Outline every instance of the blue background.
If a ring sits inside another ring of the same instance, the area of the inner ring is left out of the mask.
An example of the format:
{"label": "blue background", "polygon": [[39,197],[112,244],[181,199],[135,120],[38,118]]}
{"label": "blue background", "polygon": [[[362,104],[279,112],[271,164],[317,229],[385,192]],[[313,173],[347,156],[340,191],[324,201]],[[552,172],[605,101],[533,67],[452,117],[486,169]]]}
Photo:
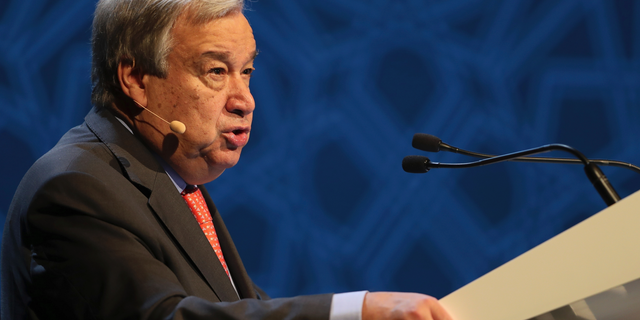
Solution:
{"label": "blue background", "polygon": [[[640,24],[640,2],[629,0],[522,0],[518,1],[334,0],[262,0],[250,3],[246,13],[254,29],[260,52],[252,85],[257,104],[252,137],[239,164],[207,186],[225,218],[252,278],[274,297],[365,289],[416,291],[441,297],[606,207],[578,166],[512,163],[459,171],[433,170],[422,176],[402,172],[401,158],[419,152],[410,148],[413,132],[431,133],[456,146],[486,153],[504,153],[555,142],[570,144],[590,157],[615,159],[640,164]],[[90,106],[90,27],[95,1],[59,0],[0,0],[0,175],[0,222],[4,219],[13,193],[23,173],[71,127],[81,123]],[[624,169],[602,168],[623,198],[640,188],[640,175]],[[433,161],[468,161],[458,154],[428,154]]]}

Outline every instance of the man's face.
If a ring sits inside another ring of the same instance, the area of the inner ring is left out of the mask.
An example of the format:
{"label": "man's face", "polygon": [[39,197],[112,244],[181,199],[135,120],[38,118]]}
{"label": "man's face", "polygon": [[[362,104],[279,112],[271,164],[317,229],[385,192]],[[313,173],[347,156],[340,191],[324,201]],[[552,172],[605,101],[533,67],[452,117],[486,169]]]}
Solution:
{"label": "man's face", "polygon": [[225,169],[233,166],[238,162],[242,148],[248,141],[255,103],[248,87],[256,51],[256,46],[251,27],[242,13],[233,13],[203,25],[193,25],[183,18],[178,19],[172,30],[173,46],[168,58],[168,75],[166,79],[149,76],[143,78],[147,100],[147,107],[169,121],[178,120],[186,125],[186,132],[181,135],[172,133],[167,124],[145,112],[139,113],[137,128],[145,139],[177,172],[189,184],[200,184],[210,182],[219,176]]}

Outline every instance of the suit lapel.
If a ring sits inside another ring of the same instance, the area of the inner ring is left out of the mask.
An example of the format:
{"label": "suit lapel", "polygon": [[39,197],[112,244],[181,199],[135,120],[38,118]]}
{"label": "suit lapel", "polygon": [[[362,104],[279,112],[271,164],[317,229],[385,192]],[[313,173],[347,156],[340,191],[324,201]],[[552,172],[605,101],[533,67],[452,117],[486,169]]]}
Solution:
{"label": "suit lapel", "polygon": [[240,257],[228,231],[222,219],[209,194],[205,187],[201,184],[200,188],[212,216],[212,220],[214,224],[220,245],[236,288],[241,298],[257,298],[256,294],[252,286],[252,282],[245,269]]}
{"label": "suit lapel", "polygon": [[85,119],[87,126],[112,152],[130,181],[149,197],[149,205],[170,233],[205,280],[221,301],[237,301],[238,297],[222,266],[183,198],[180,195],[162,167],[144,144],[133,135],[106,109],[98,110],[93,109]]}
{"label": "suit lapel", "polygon": [[185,201],[176,190],[174,185],[169,181],[159,181],[162,180],[170,180],[166,175],[160,176],[159,174],[158,180],[149,199],[149,204],[204,277],[221,301],[237,301],[238,297],[227,275],[196,220],[193,216]]}

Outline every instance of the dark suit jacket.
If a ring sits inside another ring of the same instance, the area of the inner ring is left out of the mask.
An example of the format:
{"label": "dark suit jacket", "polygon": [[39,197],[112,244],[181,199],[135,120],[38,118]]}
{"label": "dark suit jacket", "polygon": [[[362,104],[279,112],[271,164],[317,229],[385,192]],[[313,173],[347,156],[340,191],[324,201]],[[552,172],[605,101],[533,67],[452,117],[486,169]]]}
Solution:
{"label": "dark suit jacket", "polygon": [[5,225],[2,247],[2,319],[165,319],[210,319],[221,318],[282,319],[287,318],[328,319],[331,300],[331,294],[270,300],[249,278],[228,232],[206,189],[202,190],[212,215],[222,249],[241,300],[237,296],[225,272],[188,207],[152,153],[136,138],[122,126],[108,110],[91,110],[82,125],[70,130],[55,147],[36,162],[24,177],[13,199]]}

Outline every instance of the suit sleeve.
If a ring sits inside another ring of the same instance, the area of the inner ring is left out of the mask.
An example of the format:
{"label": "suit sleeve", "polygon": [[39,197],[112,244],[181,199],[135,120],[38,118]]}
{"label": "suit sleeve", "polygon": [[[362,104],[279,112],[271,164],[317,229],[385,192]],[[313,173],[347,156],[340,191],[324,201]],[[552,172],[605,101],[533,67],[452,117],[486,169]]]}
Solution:
{"label": "suit sleeve", "polygon": [[32,298],[30,309],[42,319],[56,318],[67,319],[328,319],[332,294],[267,300],[246,299],[235,302],[214,302],[195,296],[189,296],[172,270],[158,257],[153,248],[158,247],[146,226],[158,222],[144,221],[150,217],[136,215],[131,202],[122,195],[120,190],[89,174],[77,172],[68,172],[56,176],[42,185],[31,202],[25,218],[27,240],[32,249],[30,270],[32,278],[29,294]]}

